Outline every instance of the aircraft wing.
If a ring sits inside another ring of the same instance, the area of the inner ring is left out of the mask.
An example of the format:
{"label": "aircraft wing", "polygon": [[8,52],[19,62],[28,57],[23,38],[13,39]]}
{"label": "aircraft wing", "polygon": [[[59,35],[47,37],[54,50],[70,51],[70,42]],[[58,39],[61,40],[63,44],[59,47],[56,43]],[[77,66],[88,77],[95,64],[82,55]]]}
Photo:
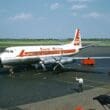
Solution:
{"label": "aircraft wing", "polygon": [[82,46],[80,49],[81,50],[86,48],[96,46],[94,45],[91,44],[91,45]]}
{"label": "aircraft wing", "polygon": [[110,56],[104,56],[102,57],[76,57],[72,58],[77,60],[80,59],[85,59],[89,58],[94,59],[110,59]]}
{"label": "aircraft wing", "polygon": [[58,58],[60,57],[56,58],[58,57],[55,58],[49,57],[45,59],[41,59],[42,62],[43,60],[45,64],[49,64],[50,62],[50,64],[55,63],[60,61],[62,64],[66,63],[70,63],[75,61],[73,60],[78,60],[90,58],[91,59],[110,59],[110,56],[103,56],[99,57],[101,56],[97,57],[93,56],[94,57],[82,57],[78,56],[80,57],[72,56],[74,57],[64,57]]}

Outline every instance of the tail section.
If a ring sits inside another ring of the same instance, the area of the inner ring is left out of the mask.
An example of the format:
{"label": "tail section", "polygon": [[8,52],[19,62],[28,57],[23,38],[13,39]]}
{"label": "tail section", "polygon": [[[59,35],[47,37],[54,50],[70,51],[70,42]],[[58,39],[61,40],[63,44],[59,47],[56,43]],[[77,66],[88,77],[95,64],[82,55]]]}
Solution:
{"label": "tail section", "polygon": [[76,29],[74,39],[71,43],[73,45],[78,48],[82,48],[81,38],[80,34],[80,30],[78,29]]}

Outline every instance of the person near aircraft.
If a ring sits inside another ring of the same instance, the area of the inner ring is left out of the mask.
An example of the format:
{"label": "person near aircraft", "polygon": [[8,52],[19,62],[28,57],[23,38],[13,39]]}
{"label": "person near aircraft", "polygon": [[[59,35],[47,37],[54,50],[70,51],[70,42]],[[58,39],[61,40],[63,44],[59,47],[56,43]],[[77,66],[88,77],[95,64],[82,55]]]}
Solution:
{"label": "person near aircraft", "polygon": [[84,83],[83,78],[77,78],[76,76],[76,80],[78,83],[78,90],[79,92],[83,92],[83,85]]}

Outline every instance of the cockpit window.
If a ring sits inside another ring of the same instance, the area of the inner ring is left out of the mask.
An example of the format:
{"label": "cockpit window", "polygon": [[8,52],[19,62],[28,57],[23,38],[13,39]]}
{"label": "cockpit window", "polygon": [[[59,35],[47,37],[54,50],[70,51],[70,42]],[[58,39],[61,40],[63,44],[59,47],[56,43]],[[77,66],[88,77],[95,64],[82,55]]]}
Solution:
{"label": "cockpit window", "polygon": [[9,53],[13,53],[13,50],[6,50],[3,52]]}
{"label": "cockpit window", "polygon": [[9,50],[5,50],[4,52],[9,53]]}

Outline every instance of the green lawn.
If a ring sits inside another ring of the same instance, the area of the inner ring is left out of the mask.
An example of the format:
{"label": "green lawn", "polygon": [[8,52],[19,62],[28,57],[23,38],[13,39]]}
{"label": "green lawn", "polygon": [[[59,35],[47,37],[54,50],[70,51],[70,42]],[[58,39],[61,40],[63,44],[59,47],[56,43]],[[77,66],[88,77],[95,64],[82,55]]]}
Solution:
{"label": "green lawn", "polygon": [[[19,46],[24,45],[49,45],[60,44],[64,44],[68,43],[72,41],[72,39],[61,40],[55,39],[0,39],[0,47],[6,47],[13,46],[17,46],[21,45]],[[110,46],[110,39],[83,39],[82,42],[84,44],[88,44],[86,45],[91,44],[98,46]]]}
{"label": "green lawn", "polygon": [[88,43],[98,46],[110,46],[110,39],[89,39],[91,40],[86,39],[82,41],[84,42],[82,43],[88,44]]}

